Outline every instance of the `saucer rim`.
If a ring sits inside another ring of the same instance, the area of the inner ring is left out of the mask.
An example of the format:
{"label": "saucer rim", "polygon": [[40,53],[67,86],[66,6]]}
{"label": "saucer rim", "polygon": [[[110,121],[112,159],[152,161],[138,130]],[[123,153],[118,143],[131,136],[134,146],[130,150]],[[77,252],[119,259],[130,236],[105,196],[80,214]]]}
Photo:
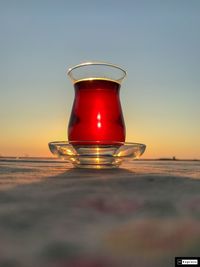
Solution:
{"label": "saucer rim", "polygon": [[[97,141],[85,140],[83,141],[70,141],[72,142],[66,141],[52,141],[48,143],[48,145],[53,144],[60,144],[69,145],[73,146],[73,143],[77,142],[84,143],[94,142],[94,144],[84,144],[87,146],[100,145],[105,146],[120,145],[124,146],[122,145],[132,145],[145,146],[146,149],[146,145],[142,143],[134,142],[129,142],[131,141],[126,142],[110,141],[108,141],[104,140],[105,144],[101,144],[102,141]],[[111,142],[112,143],[107,143],[107,142]],[[78,145],[82,145],[80,144],[75,144]]]}

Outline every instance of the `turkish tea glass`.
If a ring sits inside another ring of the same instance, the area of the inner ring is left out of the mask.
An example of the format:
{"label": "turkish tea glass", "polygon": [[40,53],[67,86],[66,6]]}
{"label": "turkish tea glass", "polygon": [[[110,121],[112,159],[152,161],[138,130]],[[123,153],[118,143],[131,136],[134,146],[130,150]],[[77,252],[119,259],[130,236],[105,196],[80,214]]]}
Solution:
{"label": "turkish tea glass", "polygon": [[120,145],[125,142],[126,130],[120,100],[120,87],[123,80],[126,75],[126,71],[122,69],[122,68],[112,64],[100,62],[86,62],[69,69],[68,74],[74,86],[75,95],[68,127],[68,141],[74,146],[84,146],[93,145],[98,143],[98,146],[105,145]]}
{"label": "turkish tea glass", "polygon": [[69,69],[68,74],[74,86],[75,95],[67,131],[68,141],[55,141],[49,143],[49,148],[53,154],[72,163],[76,168],[93,168],[102,169],[119,167],[122,162],[131,159],[139,158],[144,152],[146,147],[144,144],[125,142],[126,132],[124,119],[120,101],[120,87],[122,82],[126,75],[126,71],[115,65],[102,62],[86,62]]}

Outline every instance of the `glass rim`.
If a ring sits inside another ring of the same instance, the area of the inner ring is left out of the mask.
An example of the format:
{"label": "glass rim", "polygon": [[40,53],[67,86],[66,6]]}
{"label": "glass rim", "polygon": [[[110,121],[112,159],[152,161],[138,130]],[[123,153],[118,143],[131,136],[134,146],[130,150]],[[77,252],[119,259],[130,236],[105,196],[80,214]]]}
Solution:
{"label": "glass rim", "polygon": [[67,75],[73,80],[74,80],[71,74],[72,71],[79,68],[95,65],[94,66],[100,65],[98,66],[104,66],[111,67],[111,68],[120,70],[123,74],[118,80],[121,81],[126,77],[127,73],[127,71],[126,71],[121,67],[115,64],[109,63],[110,62],[96,61],[87,61],[89,62],[85,62],[75,65],[75,66],[68,69],[67,71]]}

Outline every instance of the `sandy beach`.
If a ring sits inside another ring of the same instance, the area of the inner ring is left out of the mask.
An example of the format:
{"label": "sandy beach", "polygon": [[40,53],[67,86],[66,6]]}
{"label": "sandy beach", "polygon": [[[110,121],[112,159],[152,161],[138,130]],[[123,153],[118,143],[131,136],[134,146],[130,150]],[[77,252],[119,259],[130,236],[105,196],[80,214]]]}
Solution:
{"label": "sandy beach", "polygon": [[134,161],[123,164],[121,169],[111,170],[91,170],[73,169],[71,165],[63,161],[42,159],[0,160],[0,234],[1,238],[0,253],[0,267],[47,267],[115,267],[128,266],[153,267],[157,266],[166,267],[174,266],[174,256],[199,256],[200,236],[200,161]]}

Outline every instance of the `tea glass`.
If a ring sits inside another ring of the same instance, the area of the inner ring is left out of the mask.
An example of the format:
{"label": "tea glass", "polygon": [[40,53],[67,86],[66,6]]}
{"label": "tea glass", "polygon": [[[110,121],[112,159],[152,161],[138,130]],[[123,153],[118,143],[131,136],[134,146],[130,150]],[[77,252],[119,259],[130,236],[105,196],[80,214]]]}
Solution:
{"label": "tea glass", "polygon": [[96,168],[100,169],[109,168],[117,168],[124,160],[137,158],[142,155],[145,150],[146,146],[138,143],[130,143],[125,142],[126,136],[126,129],[120,99],[120,90],[121,84],[126,75],[126,71],[120,67],[109,63],[99,62],[88,62],[77,65],[68,70],[68,75],[73,83],[75,94],[67,131],[68,141],[58,141],[49,143],[49,147],[52,153],[72,163],[75,167],[82,168]]}
{"label": "tea glass", "polygon": [[92,62],[90,63],[84,63],[69,69],[68,74],[73,83],[75,91],[75,96],[70,118],[68,128],[68,141],[74,145],[82,144],[92,144],[97,141],[99,145],[118,144],[125,141],[125,125],[119,95],[121,83],[127,73],[121,68],[112,64],[96,62]]}

